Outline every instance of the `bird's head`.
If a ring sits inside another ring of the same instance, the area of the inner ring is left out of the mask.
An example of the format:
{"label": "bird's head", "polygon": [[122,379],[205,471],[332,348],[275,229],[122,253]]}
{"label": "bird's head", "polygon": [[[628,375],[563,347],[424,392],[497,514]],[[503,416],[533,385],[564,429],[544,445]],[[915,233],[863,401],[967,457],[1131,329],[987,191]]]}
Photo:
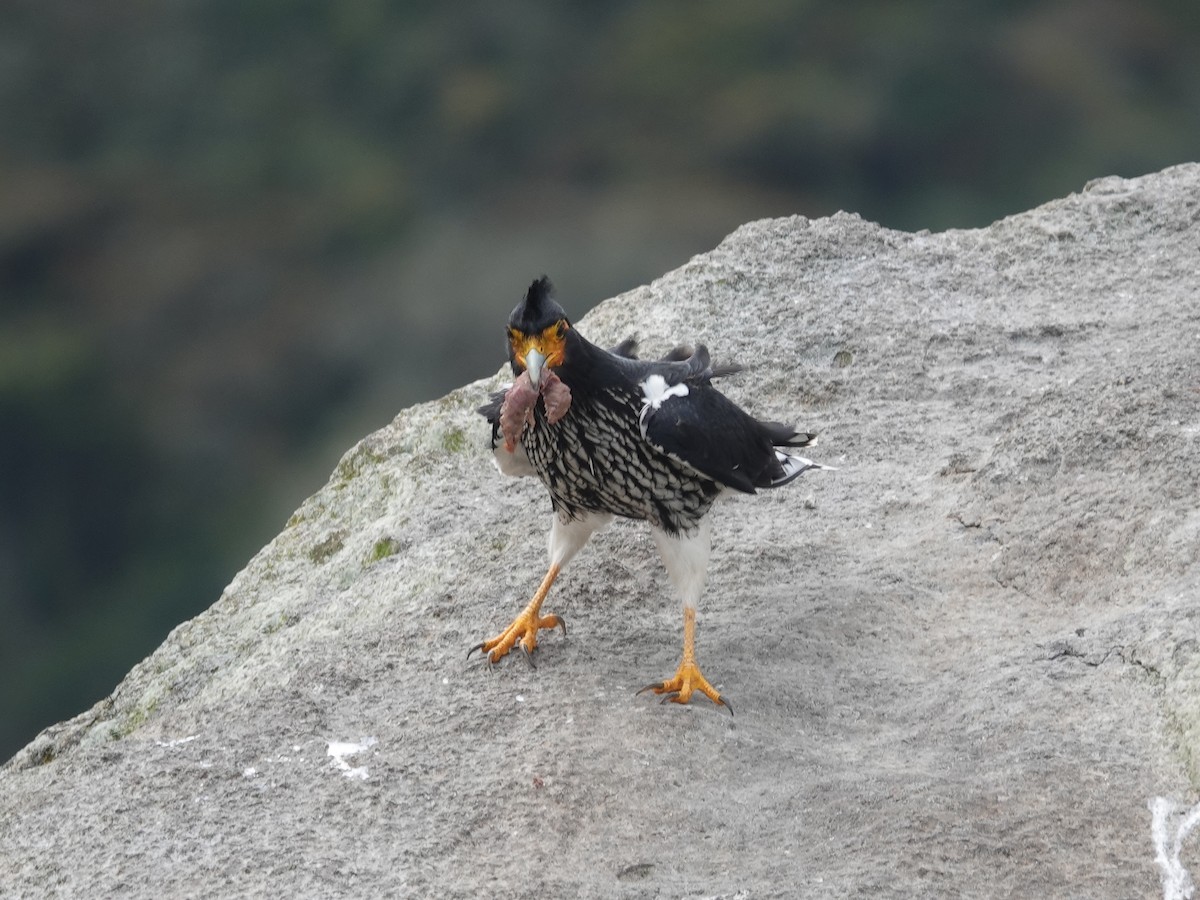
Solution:
{"label": "bird's head", "polygon": [[552,369],[563,364],[566,354],[567,335],[571,327],[565,312],[552,297],[552,285],[545,275],[531,284],[524,298],[511,313],[507,326],[510,360],[514,373],[518,375],[523,371],[528,371],[530,381],[534,387],[538,387],[544,369]]}

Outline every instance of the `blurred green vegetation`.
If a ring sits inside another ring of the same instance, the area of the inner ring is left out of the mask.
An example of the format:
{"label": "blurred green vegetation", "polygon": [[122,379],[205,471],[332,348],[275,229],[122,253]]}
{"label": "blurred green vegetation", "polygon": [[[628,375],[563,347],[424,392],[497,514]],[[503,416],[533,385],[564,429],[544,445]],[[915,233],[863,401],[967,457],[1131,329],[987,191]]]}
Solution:
{"label": "blurred green vegetation", "polygon": [[849,209],[899,229],[976,227],[1111,174],[1136,175],[1195,158],[1200,144],[1200,7],[1194,0],[1033,2],[618,2],[576,4],[183,0],[12,0],[0,7],[0,611],[0,759],[44,727],[97,701],[177,623],[201,610],[328,472],[344,447],[403,407],[500,367],[499,325],[529,278],[549,271],[576,316],[595,301],[663,273],[752,217]]}

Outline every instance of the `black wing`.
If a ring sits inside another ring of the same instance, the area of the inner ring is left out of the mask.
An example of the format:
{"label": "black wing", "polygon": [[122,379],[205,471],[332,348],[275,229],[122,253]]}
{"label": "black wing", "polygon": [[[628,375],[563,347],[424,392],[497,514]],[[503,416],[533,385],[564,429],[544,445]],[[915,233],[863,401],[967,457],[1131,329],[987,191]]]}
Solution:
{"label": "black wing", "polygon": [[[757,421],[711,385],[711,378],[732,370],[728,367],[713,369],[703,345],[685,360],[679,360],[676,352],[670,366],[656,367],[642,383],[644,400],[640,423],[644,437],[651,445],[720,483],[743,492],[785,484],[815,465],[808,460],[776,451],[776,447],[803,447],[815,442],[815,436],[776,422]],[[661,383],[650,383],[655,375],[662,379]]]}

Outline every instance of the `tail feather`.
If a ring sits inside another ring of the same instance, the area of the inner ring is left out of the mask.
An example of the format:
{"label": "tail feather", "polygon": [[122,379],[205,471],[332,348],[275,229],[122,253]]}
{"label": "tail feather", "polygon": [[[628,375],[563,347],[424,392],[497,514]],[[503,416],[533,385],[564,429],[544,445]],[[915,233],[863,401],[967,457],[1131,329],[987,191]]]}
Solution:
{"label": "tail feather", "polygon": [[[810,469],[823,469],[834,470],[832,467],[817,463],[805,457],[789,453],[776,449],[775,453],[777,465],[771,473],[769,487],[778,487],[789,483]],[[802,431],[793,426],[777,422],[760,422],[772,443],[777,448],[805,448],[814,446],[817,442],[817,434]]]}
{"label": "tail feather", "polygon": [[817,463],[804,457],[787,454],[777,450],[776,455],[782,475],[771,479],[770,487],[778,487],[786,484],[797,478],[805,472],[811,469],[837,470],[833,467]]}
{"label": "tail feather", "polygon": [[760,422],[774,446],[797,448],[814,446],[817,441],[818,434],[801,431],[794,426],[776,422]]}

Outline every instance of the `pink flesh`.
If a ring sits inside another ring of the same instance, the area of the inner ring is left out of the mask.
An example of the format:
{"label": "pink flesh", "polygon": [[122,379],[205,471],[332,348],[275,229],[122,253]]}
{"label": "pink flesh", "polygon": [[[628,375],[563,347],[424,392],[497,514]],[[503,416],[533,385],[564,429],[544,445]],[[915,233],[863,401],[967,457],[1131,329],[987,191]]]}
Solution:
{"label": "pink flesh", "polygon": [[569,410],[571,403],[571,395],[570,390],[558,377],[553,371],[547,371],[543,376],[541,391],[546,410],[548,424],[554,424],[563,418]]}
{"label": "pink flesh", "polygon": [[505,443],[505,449],[509,452],[513,452],[526,422],[531,419],[532,411],[538,395],[537,390],[530,384],[527,372],[522,372],[507,393],[501,407],[500,424]]}
{"label": "pink flesh", "polygon": [[548,424],[555,424],[565,416],[571,405],[571,390],[551,371],[544,371],[539,391],[530,384],[528,372],[522,372],[505,396],[500,412],[500,427],[507,452],[513,452],[526,423],[532,421],[533,410],[540,393],[544,401]]}

